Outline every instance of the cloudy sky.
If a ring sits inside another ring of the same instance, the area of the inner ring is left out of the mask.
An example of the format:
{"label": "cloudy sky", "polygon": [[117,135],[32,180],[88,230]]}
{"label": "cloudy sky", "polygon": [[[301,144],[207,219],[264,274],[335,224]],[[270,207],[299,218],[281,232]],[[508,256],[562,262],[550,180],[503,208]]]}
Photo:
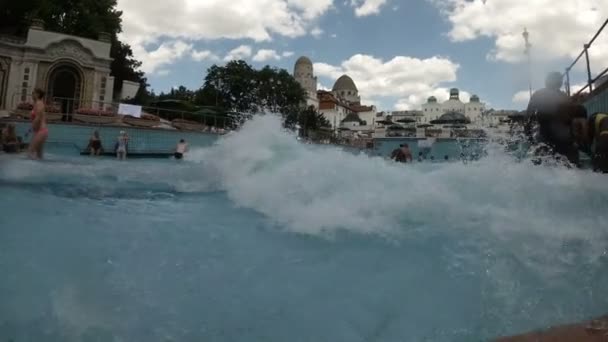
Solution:
{"label": "cloudy sky", "polygon": [[[565,69],[608,16],[608,0],[171,0],[118,0],[119,8],[124,11],[122,38],[132,45],[137,58],[143,61],[143,68],[154,91],[167,90],[176,85],[199,88],[208,67],[232,59],[244,59],[258,68],[267,64],[292,70],[295,60],[303,54],[313,60],[320,87],[331,88],[336,78],[345,73],[355,80],[364,102],[377,105],[382,110],[417,109],[430,94],[445,99],[449,88],[460,87],[465,101],[470,94],[477,94],[492,107],[503,109],[521,109],[527,101],[528,75],[522,33],[525,26],[529,32],[532,45],[532,75],[534,88],[541,87],[547,71]],[[608,55],[608,32],[604,32],[590,51],[593,73],[608,65]],[[572,84],[585,83],[584,63],[579,63]]]}

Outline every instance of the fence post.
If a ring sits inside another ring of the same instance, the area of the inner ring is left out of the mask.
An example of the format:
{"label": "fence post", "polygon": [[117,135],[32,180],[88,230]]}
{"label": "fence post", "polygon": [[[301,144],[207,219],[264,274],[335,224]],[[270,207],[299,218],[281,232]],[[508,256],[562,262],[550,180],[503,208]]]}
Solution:
{"label": "fence post", "polygon": [[566,92],[568,96],[571,96],[570,83],[569,71],[570,71],[567,67],[566,69],[565,75],[566,77]]}
{"label": "fence post", "polygon": [[591,74],[589,57],[588,50],[590,46],[589,44],[585,44],[584,46],[584,50],[586,61],[587,70],[588,78],[589,91],[590,93],[593,91],[592,78]]}

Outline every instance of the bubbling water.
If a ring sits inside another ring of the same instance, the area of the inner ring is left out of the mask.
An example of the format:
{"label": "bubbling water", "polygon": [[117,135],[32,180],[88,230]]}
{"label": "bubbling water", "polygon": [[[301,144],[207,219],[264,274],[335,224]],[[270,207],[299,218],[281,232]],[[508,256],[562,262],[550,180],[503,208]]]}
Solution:
{"label": "bubbling water", "polygon": [[[396,164],[381,158],[358,155],[333,147],[309,145],[299,142],[292,133],[283,130],[277,116],[258,116],[210,147],[191,150],[182,161],[120,161],[52,155],[43,163],[0,156],[0,185],[9,191],[88,203],[77,210],[111,210],[128,223],[113,233],[115,217],[104,217],[83,234],[78,226],[85,219],[75,214],[54,220],[91,245],[87,248],[103,249],[86,235],[95,235],[110,246],[115,245],[114,233],[132,247],[111,252],[117,261],[102,267],[112,269],[111,275],[126,298],[135,298],[131,308],[177,306],[170,298],[182,298],[179,309],[202,312],[190,304],[193,300],[205,302],[206,297],[195,297],[174,282],[175,271],[190,284],[204,284],[205,289],[221,293],[217,298],[241,298],[242,304],[222,299],[224,316],[209,313],[208,323],[223,317],[214,328],[245,324],[237,312],[257,312],[258,308],[279,309],[285,299],[294,305],[282,309],[297,322],[308,319],[337,340],[354,340],[336,337],[341,327],[326,325],[334,321],[357,326],[344,335],[369,340],[394,340],[389,336],[418,336],[413,340],[472,340],[601,313],[608,303],[600,290],[608,285],[608,278],[603,276],[606,264],[608,184],[603,176],[585,171],[517,162],[499,146],[490,145],[484,158],[474,163]],[[82,336],[91,322],[75,318],[92,309],[91,317],[115,317],[102,304],[81,303],[77,287],[66,279],[67,287],[57,292],[51,302],[61,323],[75,326],[73,333]],[[200,263],[194,270],[165,269],[172,258]],[[255,221],[248,212],[264,217],[264,230],[282,238],[262,236],[255,231],[259,223],[248,225],[240,221]],[[130,334],[133,325],[108,319],[103,328]],[[233,227],[217,215],[240,216]],[[229,270],[233,285],[227,288],[221,280]],[[52,215],[53,208],[38,204],[42,215]],[[148,273],[145,266],[155,261],[163,266]],[[279,337],[281,331],[274,327],[261,333]],[[83,267],[92,280],[99,276],[87,265]],[[46,230],[27,229],[21,233],[34,235]],[[185,325],[195,314],[175,320]],[[287,331],[298,331],[298,325],[285,324]],[[193,327],[162,327],[173,332]],[[230,240],[217,240],[222,234],[233,234]],[[255,333],[255,317],[246,318]],[[272,322],[286,322],[273,313]],[[120,202],[124,212],[110,206]],[[156,228],[157,221],[172,229]],[[435,321],[450,326],[434,328]],[[334,288],[333,283],[342,285],[342,293]],[[225,196],[235,208],[223,203]],[[58,238],[51,233],[44,241]],[[22,256],[16,247],[15,260]],[[101,309],[80,308],[81,304]],[[128,229],[137,229],[132,238]],[[57,273],[68,272],[57,266]],[[155,280],[142,283],[139,278]],[[14,217],[8,210],[3,216]],[[61,253],[60,245],[53,254]]]}

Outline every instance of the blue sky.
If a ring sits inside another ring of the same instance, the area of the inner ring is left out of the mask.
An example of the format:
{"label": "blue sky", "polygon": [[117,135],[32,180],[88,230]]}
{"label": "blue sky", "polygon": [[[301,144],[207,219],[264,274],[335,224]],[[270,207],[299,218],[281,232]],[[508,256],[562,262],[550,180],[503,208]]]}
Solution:
{"label": "blue sky", "polygon": [[[157,92],[179,85],[195,88],[200,86],[206,70],[211,64],[222,64],[231,54],[242,58],[257,67],[270,65],[291,70],[296,59],[304,54],[312,59],[321,86],[330,88],[337,77],[343,73],[349,74],[358,86],[364,102],[375,104],[382,110],[417,109],[429,95],[447,98],[447,88],[456,87],[461,88],[465,101],[469,94],[477,94],[492,107],[499,109],[518,109],[525,106],[528,74],[523,52],[524,42],[521,33],[527,27],[533,47],[533,88],[541,87],[546,72],[565,68],[608,15],[608,0],[573,0],[565,1],[533,0],[360,0],[234,0],[230,2],[215,0],[177,0],[168,4],[161,0],[119,0],[119,6],[124,12],[124,39],[133,45],[136,57],[142,60],[151,86]],[[592,65],[601,66],[600,59],[608,57],[608,39],[601,38],[592,52]],[[581,70],[577,70],[572,83],[579,84],[585,81]]]}

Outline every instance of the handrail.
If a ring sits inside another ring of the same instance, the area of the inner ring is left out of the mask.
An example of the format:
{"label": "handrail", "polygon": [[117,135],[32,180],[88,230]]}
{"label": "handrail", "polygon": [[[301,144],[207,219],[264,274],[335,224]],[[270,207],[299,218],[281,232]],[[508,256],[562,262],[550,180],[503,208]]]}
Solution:
{"label": "handrail", "polygon": [[[171,109],[166,109],[158,107],[142,106],[142,112],[155,115],[159,117],[170,121],[174,119],[184,119],[201,123],[208,126],[220,126],[224,127],[233,123],[233,119],[229,116],[216,115],[210,114],[198,114],[194,112],[183,111]],[[85,101],[73,98],[56,97],[52,97],[46,100],[48,104],[53,105],[60,103],[59,113],[69,117],[73,114],[78,114],[78,109],[85,108],[99,111],[98,116],[103,116],[102,112],[111,112],[118,115],[118,110],[120,103],[116,102],[110,102],[91,100]],[[31,95],[25,95],[21,92],[13,93],[11,106],[16,110],[20,103],[32,103]],[[19,101],[25,96],[26,101]]]}
{"label": "handrail", "polygon": [[573,96],[577,96],[587,89],[591,92],[593,91],[593,84],[608,73],[608,67],[605,69],[598,75],[594,78],[592,77],[588,51],[591,47],[595,41],[602,32],[608,25],[608,19],[606,19],[602,25],[594,35],[588,43],[584,44],[584,47],[580,54],[576,58],[565,70],[565,73],[561,76],[566,77],[566,90],[568,95],[571,96],[570,89],[570,72],[574,66],[578,63],[584,55],[586,60],[587,78],[587,82],[586,86],[578,90]]}

